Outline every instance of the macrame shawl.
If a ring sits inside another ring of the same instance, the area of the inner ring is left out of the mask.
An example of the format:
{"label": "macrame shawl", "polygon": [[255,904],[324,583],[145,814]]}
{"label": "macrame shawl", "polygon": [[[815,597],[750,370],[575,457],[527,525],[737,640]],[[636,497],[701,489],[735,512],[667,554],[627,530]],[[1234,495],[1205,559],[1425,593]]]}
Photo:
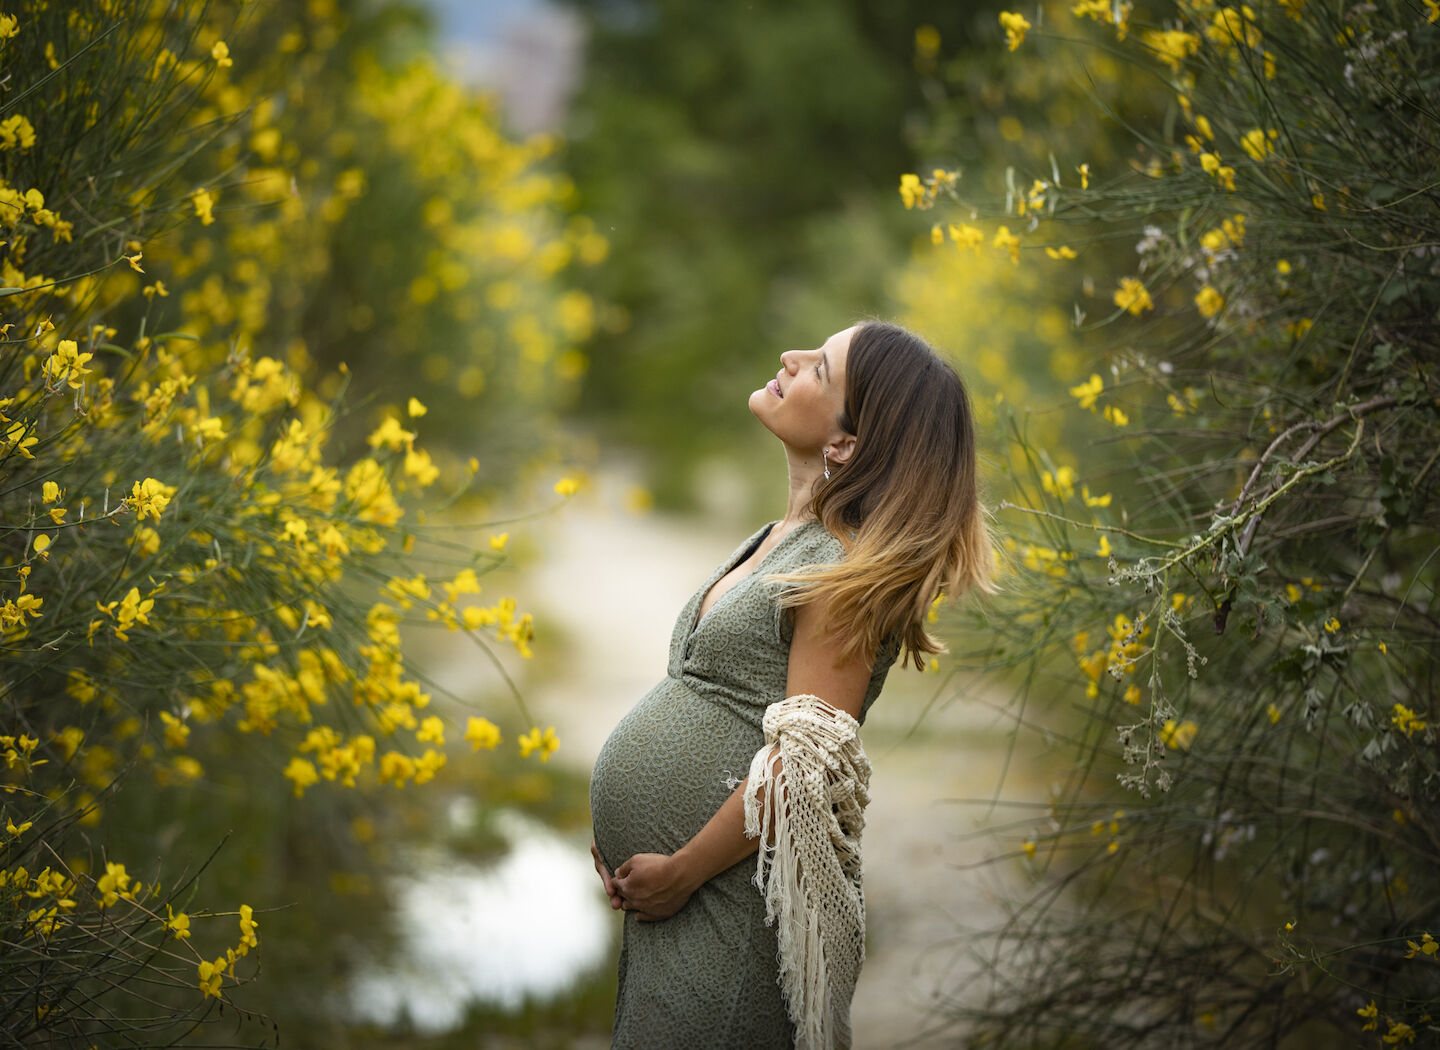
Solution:
{"label": "macrame shawl", "polygon": [[746,835],[760,838],[755,883],[765,895],[767,924],[777,924],[780,980],[790,1018],[796,1027],[796,1050],[843,1050],[851,1045],[850,1004],[864,955],[864,904],[861,888],[860,839],[868,797],[870,766],[858,739],[858,721],[814,695],[800,694],[768,706],[763,721],[766,744],[753,759],[744,796]]}

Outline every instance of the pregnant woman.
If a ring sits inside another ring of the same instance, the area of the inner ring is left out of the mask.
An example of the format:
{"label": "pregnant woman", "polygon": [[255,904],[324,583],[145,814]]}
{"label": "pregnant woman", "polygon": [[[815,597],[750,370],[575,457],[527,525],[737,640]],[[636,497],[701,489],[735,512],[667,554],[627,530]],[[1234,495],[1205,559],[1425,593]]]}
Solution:
{"label": "pregnant woman", "polygon": [[613,906],[626,912],[612,1047],[627,1050],[752,1050],[849,1046],[849,1004],[864,949],[858,839],[869,768],[854,734],[901,651],[918,666],[940,647],[923,626],[934,598],[987,587],[992,552],[976,489],[974,430],[967,393],[955,372],[918,337],[894,325],[870,322],[836,333],[816,349],[786,351],[776,377],[749,396],[750,411],[783,445],[790,477],[785,517],[760,529],[717,568],[682,609],[672,635],[666,676],[618,723],[597,759],[591,782],[595,862]]}

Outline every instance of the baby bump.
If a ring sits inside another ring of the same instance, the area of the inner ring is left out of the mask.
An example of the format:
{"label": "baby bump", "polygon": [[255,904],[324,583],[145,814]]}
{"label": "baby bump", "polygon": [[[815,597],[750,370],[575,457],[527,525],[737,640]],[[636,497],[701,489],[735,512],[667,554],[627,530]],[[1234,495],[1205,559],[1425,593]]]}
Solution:
{"label": "baby bump", "polygon": [[713,703],[680,680],[666,676],[617,724],[597,757],[589,789],[596,844],[612,869],[639,852],[673,853],[698,832],[731,793],[726,780],[746,776],[751,758],[764,742],[761,732],[728,710]]}

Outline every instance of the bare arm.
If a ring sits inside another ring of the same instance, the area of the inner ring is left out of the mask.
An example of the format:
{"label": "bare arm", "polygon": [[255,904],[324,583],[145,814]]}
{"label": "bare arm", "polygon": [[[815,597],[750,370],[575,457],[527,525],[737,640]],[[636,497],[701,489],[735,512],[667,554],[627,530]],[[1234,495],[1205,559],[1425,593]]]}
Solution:
{"label": "bare arm", "polygon": [[[744,834],[743,780],[704,827],[674,855],[638,854],[621,864],[614,873],[613,885],[626,911],[634,911],[641,922],[667,918],[679,911],[702,884],[755,852],[759,841]],[[806,693],[815,695],[856,718],[859,714],[873,667],[863,658],[842,659],[835,639],[821,630],[822,610],[811,604],[794,610],[794,629],[789,656],[786,696]]]}

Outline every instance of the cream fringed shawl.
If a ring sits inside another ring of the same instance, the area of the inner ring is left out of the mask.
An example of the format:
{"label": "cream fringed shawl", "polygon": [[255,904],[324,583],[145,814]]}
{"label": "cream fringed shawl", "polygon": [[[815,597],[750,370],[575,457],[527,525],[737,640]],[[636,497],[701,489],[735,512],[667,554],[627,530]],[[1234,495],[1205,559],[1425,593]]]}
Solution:
{"label": "cream fringed shawl", "polygon": [[767,923],[777,924],[780,980],[790,1018],[796,1027],[796,1050],[829,1050],[851,1046],[850,1004],[864,955],[864,904],[861,888],[860,839],[868,797],[870,766],[859,741],[857,720],[815,696],[801,693],[767,707],[763,722],[766,744],[754,757],[744,795],[746,835],[760,838],[755,883],[765,894]]}

